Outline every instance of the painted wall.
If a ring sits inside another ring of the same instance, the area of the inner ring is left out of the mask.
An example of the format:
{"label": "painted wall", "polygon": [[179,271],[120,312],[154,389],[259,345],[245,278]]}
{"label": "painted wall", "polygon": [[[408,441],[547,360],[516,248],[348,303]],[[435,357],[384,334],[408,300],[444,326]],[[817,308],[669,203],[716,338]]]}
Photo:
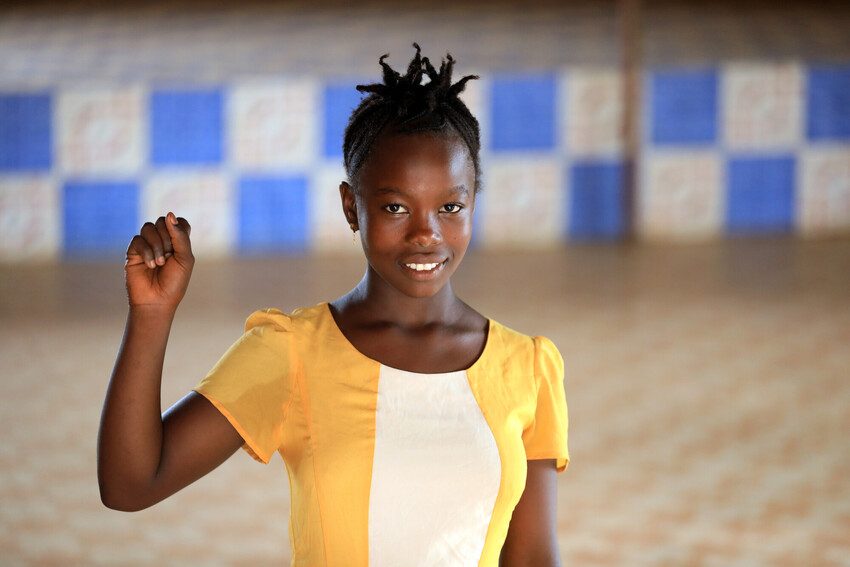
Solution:
{"label": "painted wall", "polygon": [[[336,59],[327,58],[318,40],[313,70],[302,69],[303,57],[290,54],[264,72],[260,54],[270,32],[261,26],[262,6],[205,25],[205,11],[80,13],[77,19],[50,11],[13,11],[0,27],[8,56],[0,66],[0,260],[13,262],[81,258],[118,260],[141,223],[171,210],[191,220],[197,255],[354,252],[350,232],[341,214],[337,187],[342,178],[341,141],[346,118],[361,96],[353,85],[378,80],[377,55],[386,50],[367,26],[360,36],[341,34],[338,26],[363,26],[341,7],[329,6],[314,31],[334,35]],[[850,55],[833,49],[831,61],[794,58],[792,49],[778,48],[759,58],[728,55],[712,59],[684,32],[701,17],[697,7],[679,27],[683,56],[677,59],[658,47],[670,38],[647,23],[673,18],[668,10],[652,9],[646,15],[646,62],[641,72],[642,97],[636,101],[641,137],[633,218],[636,237],[647,240],[696,240],[732,236],[787,234],[814,236],[850,233]],[[489,51],[467,38],[459,41],[457,74],[480,73],[463,97],[482,123],[484,187],[477,206],[475,247],[551,247],[565,242],[618,240],[625,234],[622,75],[616,65],[614,11],[600,2],[591,11],[569,13],[551,5],[525,14],[530,30],[511,25],[520,14],[508,5],[495,11],[488,23],[473,19],[474,7],[420,23],[417,34],[395,16],[372,15],[371,23],[394,17],[391,64],[403,69],[413,51],[401,36],[426,36],[425,53],[435,58],[429,45],[451,46],[450,31],[464,38],[464,25],[490,26]],[[487,65],[488,56],[537,31],[539,41]],[[350,73],[336,68],[347,41],[353,52],[369,52]],[[178,70],[171,59],[145,60],[138,53],[144,46],[164,57],[163,43],[182,64]],[[565,26],[583,22],[584,37],[558,35],[558,17]],[[216,67],[214,60],[226,38],[236,54]],[[829,22],[828,14],[805,12],[811,21]],[[559,59],[551,50],[557,46],[576,48]],[[607,45],[605,52],[578,57],[596,45]],[[86,57],[70,56],[78,45]]]}

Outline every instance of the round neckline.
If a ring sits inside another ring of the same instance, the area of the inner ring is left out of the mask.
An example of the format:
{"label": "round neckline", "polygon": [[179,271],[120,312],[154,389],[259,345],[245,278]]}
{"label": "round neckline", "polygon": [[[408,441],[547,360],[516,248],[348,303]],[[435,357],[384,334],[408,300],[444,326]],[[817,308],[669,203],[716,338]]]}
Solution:
{"label": "round neckline", "polygon": [[488,352],[490,346],[493,329],[495,323],[491,318],[487,317],[487,328],[484,346],[477,358],[467,368],[445,372],[438,372],[426,373],[407,370],[399,368],[386,364],[367,355],[358,349],[348,338],[342,331],[335,319],[329,301],[322,302],[325,313],[330,320],[331,326],[350,350],[367,360],[391,370],[415,375],[432,376],[451,375],[461,373],[465,373],[476,367],[482,360]]}

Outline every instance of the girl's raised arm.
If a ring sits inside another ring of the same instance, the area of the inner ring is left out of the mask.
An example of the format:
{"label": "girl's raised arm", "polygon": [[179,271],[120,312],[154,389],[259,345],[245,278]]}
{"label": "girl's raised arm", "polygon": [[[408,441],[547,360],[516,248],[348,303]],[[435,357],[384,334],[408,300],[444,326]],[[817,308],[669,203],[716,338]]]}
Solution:
{"label": "girl's raised arm", "polygon": [[105,398],[98,438],[98,480],[102,502],[109,508],[126,511],[137,511],[155,504],[200,478],[221,464],[242,445],[243,440],[222,414],[205,398],[192,391],[161,416],[161,382],[163,362],[169,333],[175,312],[186,291],[194,263],[189,235],[191,228],[188,222],[170,213],[153,223],[147,222],[129,244],[125,269],[129,308],[125,332]]}

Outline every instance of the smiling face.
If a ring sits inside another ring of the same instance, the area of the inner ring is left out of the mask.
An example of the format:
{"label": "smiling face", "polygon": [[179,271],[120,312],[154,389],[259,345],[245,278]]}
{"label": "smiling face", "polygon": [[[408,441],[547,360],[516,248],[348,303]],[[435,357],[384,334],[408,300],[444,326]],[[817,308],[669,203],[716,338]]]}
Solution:
{"label": "smiling face", "polygon": [[471,238],[475,175],[469,152],[464,142],[457,136],[447,136],[430,133],[388,134],[380,136],[359,173],[356,192],[345,182],[340,187],[346,219],[357,224],[361,232],[361,240],[371,271],[390,287],[409,297],[431,297],[443,288],[462,260]]}

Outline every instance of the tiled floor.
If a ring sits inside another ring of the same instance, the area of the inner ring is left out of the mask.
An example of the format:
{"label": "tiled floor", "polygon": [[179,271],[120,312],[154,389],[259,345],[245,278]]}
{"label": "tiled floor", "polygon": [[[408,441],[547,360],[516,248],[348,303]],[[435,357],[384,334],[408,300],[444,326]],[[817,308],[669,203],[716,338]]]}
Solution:
{"label": "tiled floor", "polygon": [[[572,465],[559,479],[559,534],[564,565],[659,566],[850,565],[850,241],[766,240],[655,248],[586,246],[552,252],[471,255],[455,280],[462,297],[485,313],[521,331],[550,335],[566,357]],[[241,452],[208,476],[153,508],[132,515],[106,509],[99,501],[95,470],[97,426],[106,385],[124,324],[121,261],[111,264],[0,267],[0,423],[6,435],[0,449],[0,562],[4,565],[279,565],[288,563],[288,487],[281,459],[264,468]],[[227,264],[200,260],[173,329],[165,366],[163,404],[168,407],[190,388],[240,332],[244,316],[254,308],[273,305],[286,309],[336,296],[356,281],[362,265],[355,259],[244,260]]]}

